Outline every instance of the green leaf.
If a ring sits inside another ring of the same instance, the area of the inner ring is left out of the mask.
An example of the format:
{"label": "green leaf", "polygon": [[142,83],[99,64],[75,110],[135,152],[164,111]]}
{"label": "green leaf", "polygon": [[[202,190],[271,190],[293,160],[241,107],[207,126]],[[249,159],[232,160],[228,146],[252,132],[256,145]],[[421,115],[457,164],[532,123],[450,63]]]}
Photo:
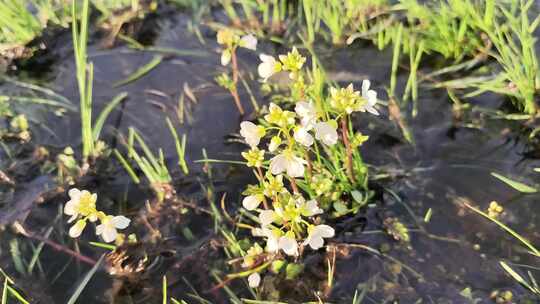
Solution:
{"label": "green leaf", "polygon": [[528,185],[513,180],[491,171],[491,175],[495,177],[505,183],[509,186],[520,192],[525,193],[534,193],[538,192],[538,190]]}
{"label": "green leaf", "polygon": [[291,263],[286,266],[286,279],[291,280],[295,279],[303,270],[304,269],[304,265],[302,264]]}

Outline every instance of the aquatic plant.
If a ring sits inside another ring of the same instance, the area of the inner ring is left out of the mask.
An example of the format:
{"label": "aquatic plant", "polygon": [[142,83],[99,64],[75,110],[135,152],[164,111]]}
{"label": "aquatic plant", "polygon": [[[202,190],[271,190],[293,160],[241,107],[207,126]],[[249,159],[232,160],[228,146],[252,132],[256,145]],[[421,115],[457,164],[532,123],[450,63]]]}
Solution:
{"label": "aquatic plant", "polygon": [[239,70],[236,52],[237,48],[240,47],[252,50],[256,50],[257,44],[257,39],[251,34],[240,36],[234,31],[228,28],[224,28],[219,30],[217,34],[217,43],[223,46],[221,57],[221,65],[226,66],[232,62],[232,80],[225,72],[216,78],[218,84],[228,90],[233,97],[237,108],[240,114],[244,116],[245,111],[240,100],[238,93]]}
{"label": "aquatic plant", "polygon": [[[244,120],[240,125],[240,134],[251,149],[242,153],[248,167],[252,168],[259,184],[247,186],[242,204],[246,211],[258,215],[249,218],[257,222],[260,226],[252,228],[252,236],[264,238],[266,246],[261,246],[256,241],[243,257],[243,267],[249,270],[229,277],[247,276],[250,287],[256,287],[261,279],[259,274],[279,259],[281,251],[287,256],[299,256],[306,246],[316,250],[324,246],[324,240],[334,236],[334,228],[327,224],[321,224],[321,220],[331,215],[336,217],[355,212],[367,201],[369,195],[366,188],[367,169],[363,163],[357,148],[367,138],[359,133],[355,133],[349,118],[354,112],[368,112],[378,116],[375,106],[377,102],[376,92],[370,89],[370,81],[364,80],[361,92],[355,91],[352,84],[345,88],[330,87],[328,96],[321,96],[319,90],[321,78],[311,77],[302,69],[306,60],[295,47],[289,53],[278,56],[279,60],[269,55],[262,55],[258,71],[264,82],[278,72],[288,73],[291,103],[284,107],[294,106],[294,113],[274,103],[270,103],[267,113],[256,123]],[[312,74],[318,74],[318,68],[314,65]],[[354,197],[353,201],[343,197],[344,194]]]}
{"label": "aquatic plant", "polygon": [[87,225],[87,222],[95,222],[100,221],[100,224],[96,226],[96,235],[101,236],[105,242],[109,243],[117,240],[118,234],[117,230],[124,229],[129,226],[130,220],[123,216],[116,216],[108,215],[102,211],[99,211],[96,207],[97,197],[97,193],[91,193],[86,190],[80,190],[76,188],[72,188],[68,192],[70,199],[64,206],[64,213],[70,217],[68,224],[76,221],[69,230],[69,236],[73,238],[78,238],[82,233]]}

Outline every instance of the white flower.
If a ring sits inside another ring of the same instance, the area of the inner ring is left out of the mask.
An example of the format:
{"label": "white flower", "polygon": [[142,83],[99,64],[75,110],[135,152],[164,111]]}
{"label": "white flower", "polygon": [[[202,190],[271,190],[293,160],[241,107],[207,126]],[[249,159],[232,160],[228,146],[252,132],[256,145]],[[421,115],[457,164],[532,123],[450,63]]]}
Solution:
{"label": "white flower", "polygon": [[336,129],[337,128],[326,122],[320,122],[315,124],[314,129],[315,127],[315,135],[316,139],[322,141],[324,144],[329,145],[335,145],[338,139],[338,134]]}
{"label": "white flower", "polygon": [[275,214],[273,210],[264,210],[259,213],[259,218],[262,227],[265,227],[269,225],[273,222],[275,218]]}
{"label": "white flower", "polygon": [[251,195],[247,196],[243,199],[242,204],[244,208],[251,211],[256,209],[260,204],[261,203],[263,198],[262,199],[261,195]]}
{"label": "white flower", "polygon": [[222,66],[227,66],[230,62],[232,57],[232,53],[231,52],[229,49],[222,50],[221,61]]}
{"label": "white flower", "polygon": [[249,285],[251,288],[255,288],[259,286],[261,280],[261,276],[256,272],[255,272],[248,276],[248,281]]}
{"label": "white flower", "polygon": [[309,245],[312,249],[316,250],[320,248],[324,245],[324,241],[323,238],[330,238],[334,236],[335,232],[333,228],[327,225],[316,225],[318,226],[311,227],[309,230],[308,238],[302,243],[305,245]]}
{"label": "white flower", "polygon": [[257,125],[249,121],[243,121],[240,125],[241,128],[240,133],[242,137],[244,137],[245,140],[251,148],[257,147],[259,143],[261,138],[265,135],[265,131],[263,127]]}
{"label": "white flower", "polygon": [[130,221],[129,219],[123,216],[114,216],[108,215],[101,220],[101,224],[96,227],[96,234],[101,235],[105,242],[109,243],[115,241],[117,236],[117,229],[125,229],[129,225]]}
{"label": "white flower", "polygon": [[307,216],[307,217],[312,216],[323,213],[323,209],[319,208],[318,204],[316,200],[310,200],[306,202],[305,202],[304,198],[300,198],[297,202],[297,206],[302,209],[302,215]]}
{"label": "white flower", "polygon": [[262,54],[261,53],[260,58],[262,62],[258,67],[258,73],[261,78],[266,82],[269,77],[270,77],[281,70],[281,64],[277,61],[276,61],[274,57],[268,55]]}
{"label": "white flower", "polygon": [[311,130],[312,129],[317,117],[317,113],[316,108],[313,102],[311,101],[309,102],[301,101],[297,103],[296,102],[295,111],[301,118],[302,127],[303,125],[307,130]]}
{"label": "white flower", "polygon": [[73,222],[78,216],[88,216],[91,222],[97,221],[97,213],[95,208],[97,199],[97,194],[93,194],[86,190],[81,191],[76,188],[71,188],[68,193],[70,200],[65,204],[64,209],[64,213],[71,216],[67,223]]}
{"label": "white flower", "polygon": [[256,228],[252,230],[252,235],[258,237],[266,237],[267,239],[266,247],[266,251],[274,253],[278,251],[279,249],[279,239],[280,235],[279,232],[276,233],[272,230],[268,228],[263,226],[262,228]]}
{"label": "white flower", "polygon": [[297,127],[294,133],[294,139],[303,145],[307,147],[311,146],[314,142],[313,136],[311,135],[305,127]]}
{"label": "white flower", "polygon": [[288,236],[283,236],[279,238],[279,248],[283,250],[287,255],[294,256],[298,255],[298,244],[296,240],[292,237]]}
{"label": "white flower", "polygon": [[69,232],[69,236],[73,238],[77,238],[80,236],[84,229],[86,225],[86,221],[82,220],[78,220],[70,229]]}
{"label": "white flower", "polygon": [[257,38],[254,36],[250,34],[246,35],[245,35],[240,39],[239,46],[242,47],[252,50],[256,50],[257,44]]}
{"label": "white flower", "polygon": [[367,80],[363,80],[362,85],[362,97],[363,97],[367,100],[367,104],[363,105],[360,110],[360,111],[364,112],[366,111],[370,113],[375,115],[379,115],[379,113],[374,106],[377,104],[377,92],[369,89],[370,87],[370,81],[366,79]]}
{"label": "white flower", "polygon": [[301,158],[294,155],[292,151],[286,150],[272,158],[270,162],[270,170],[273,175],[277,175],[285,171],[290,177],[302,177],[304,174],[304,164],[307,162]]}

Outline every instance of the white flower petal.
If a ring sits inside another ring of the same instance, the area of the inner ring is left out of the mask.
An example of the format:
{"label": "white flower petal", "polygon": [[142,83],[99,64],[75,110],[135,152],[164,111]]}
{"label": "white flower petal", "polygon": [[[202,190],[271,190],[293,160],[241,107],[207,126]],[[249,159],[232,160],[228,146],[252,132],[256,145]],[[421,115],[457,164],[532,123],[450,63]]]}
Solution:
{"label": "white flower petal", "polygon": [[251,211],[256,209],[260,205],[261,201],[260,197],[256,195],[250,195],[248,196],[247,196],[243,199],[242,204],[244,208]]}
{"label": "white flower petal", "polygon": [[288,161],[287,168],[287,174],[292,177],[303,177],[304,175],[304,170],[305,172],[304,165],[305,161],[301,158],[294,156]]}
{"label": "white flower petal", "polygon": [[230,51],[226,50],[224,50],[221,55],[221,64],[222,66],[226,66],[230,63],[232,56]]}
{"label": "white flower petal", "polygon": [[314,142],[314,140],[312,136],[306,129],[307,128],[299,127],[294,133],[294,139],[303,145],[307,147],[311,146]]}
{"label": "white flower petal", "polygon": [[261,227],[262,225],[264,227],[269,225],[274,221],[275,217],[275,214],[273,210],[262,210],[259,215],[259,219],[261,223]]}
{"label": "white flower petal", "polygon": [[73,200],[74,199],[79,199],[81,195],[81,191],[80,190],[76,188],[73,188],[68,191],[68,193],[69,197]]}
{"label": "white flower petal", "polygon": [[279,240],[272,232],[268,237],[266,247],[266,251],[269,252],[274,253],[278,251],[280,247],[279,246]]}
{"label": "white flower petal", "polygon": [[317,250],[324,246],[324,241],[322,237],[312,237],[308,243],[310,247],[314,250]]}
{"label": "white flower petal", "polygon": [[287,255],[294,256],[298,255],[298,244],[296,240],[292,238],[284,236],[281,236],[279,240],[279,248],[283,250]]}
{"label": "white flower petal", "polygon": [[102,233],[101,234],[101,235],[104,241],[108,243],[115,241],[117,236],[117,229],[112,226],[108,225],[104,226]]}
{"label": "white flower petal", "polygon": [[361,93],[363,97],[367,98],[367,93],[371,85],[370,80],[365,79],[362,83],[361,90],[362,93]]}
{"label": "white flower petal", "polygon": [[287,170],[287,163],[288,165],[287,159],[283,154],[279,154],[272,158],[270,162],[270,170],[273,175],[277,175]]}
{"label": "white flower petal", "polygon": [[308,211],[309,215],[307,216],[311,216],[324,213],[322,209],[318,207],[318,204],[316,200],[311,200],[305,203],[305,209]]}
{"label": "white flower petal", "polygon": [[257,38],[253,35],[249,34],[244,36],[240,39],[240,46],[251,50],[256,50],[257,44]]}
{"label": "white flower petal", "polygon": [[316,139],[322,141],[324,144],[329,145],[333,145],[337,143],[338,138],[338,134],[336,128],[335,128],[330,124],[326,122],[321,122],[316,124],[315,125],[315,135]]}
{"label": "white flower petal", "polygon": [[258,146],[259,143],[261,138],[260,130],[258,126],[253,123],[249,121],[243,121],[240,125],[240,133],[242,137],[244,137],[245,140],[252,148]]}
{"label": "white flower petal", "polygon": [[124,229],[128,227],[131,221],[131,220],[124,216],[115,216],[112,220],[113,224],[116,229]]}
{"label": "white flower petal", "polygon": [[82,220],[78,220],[69,230],[69,236],[73,238],[77,238],[80,236],[84,229],[86,225],[86,222]]}
{"label": "white flower petal", "polygon": [[335,231],[331,226],[327,225],[319,225],[314,228],[314,234],[318,235],[324,238],[330,238],[334,236],[335,235]]}
{"label": "white flower petal", "polygon": [[250,275],[249,274],[248,281],[249,285],[251,288],[255,288],[259,286],[261,280],[261,276],[256,272],[255,272]]}
{"label": "white flower petal", "polygon": [[77,204],[75,201],[71,200],[67,202],[64,207],[64,213],[67,215],[76,215],[76,211],[75,209]]}

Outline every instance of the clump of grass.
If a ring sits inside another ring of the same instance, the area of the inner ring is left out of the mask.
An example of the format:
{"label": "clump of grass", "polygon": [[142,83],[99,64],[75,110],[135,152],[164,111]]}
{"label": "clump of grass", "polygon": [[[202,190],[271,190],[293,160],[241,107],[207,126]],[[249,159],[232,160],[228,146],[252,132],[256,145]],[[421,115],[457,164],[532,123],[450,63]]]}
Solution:
{"label": "clump of grass", "polygon": [[261,37],[265,31],[271,34],[277,34],[285,32],[285,23],[287,16],[291,15],[292,7],[291,2],[284,0],[271,0],[267,1],[249,0],[239,0],[235,1],[231,0],[220,0],[219,2],[224,9],[233,26],[243,28],[255,32]]}
{"label": "clump of grass", "polygon": [[0,52],[4,48],[17,45],[22,46],[24,45],[36,37],[42,30],[43,26],[39,21],[26,7],[26,1],[12,0],[0,0]]}

